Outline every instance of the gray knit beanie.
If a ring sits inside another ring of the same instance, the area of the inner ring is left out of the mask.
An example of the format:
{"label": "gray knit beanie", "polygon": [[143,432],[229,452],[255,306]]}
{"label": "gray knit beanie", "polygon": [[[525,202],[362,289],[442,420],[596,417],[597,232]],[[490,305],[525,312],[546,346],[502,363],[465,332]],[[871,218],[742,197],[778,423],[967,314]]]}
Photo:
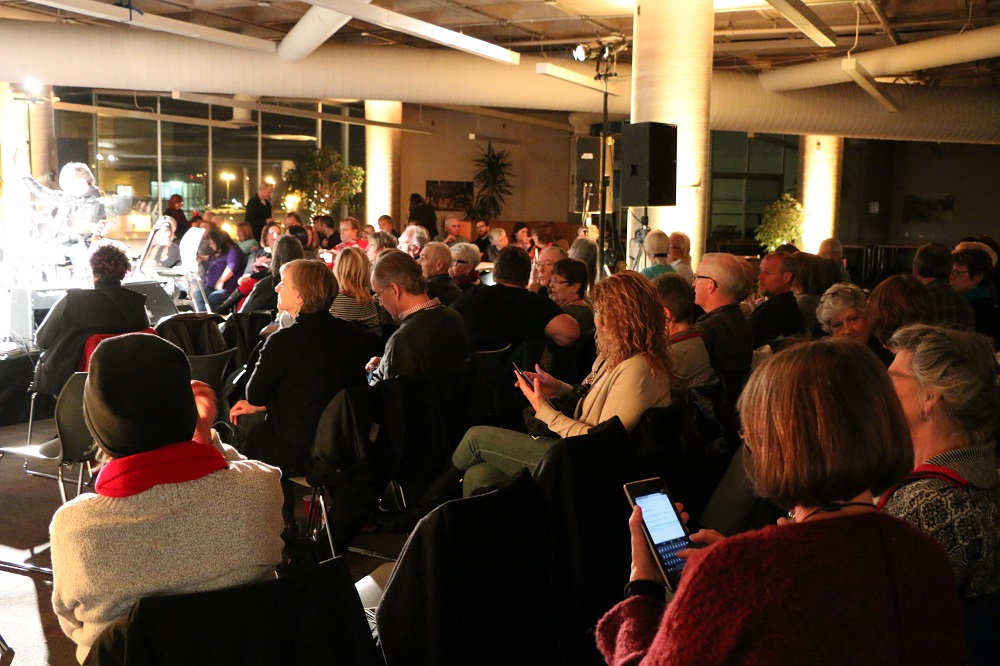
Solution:
{"label": "gray knit beanie", "polygon": [[158,336],[142,333],[133,333],[106,339],[98,345],[91,358],[83,396],[85,421],[97,444],[110,457],[119,458],[156,449],[169,444],[191,440],[198,416],[191,384],[190,365],[183,351],[177,346]]}

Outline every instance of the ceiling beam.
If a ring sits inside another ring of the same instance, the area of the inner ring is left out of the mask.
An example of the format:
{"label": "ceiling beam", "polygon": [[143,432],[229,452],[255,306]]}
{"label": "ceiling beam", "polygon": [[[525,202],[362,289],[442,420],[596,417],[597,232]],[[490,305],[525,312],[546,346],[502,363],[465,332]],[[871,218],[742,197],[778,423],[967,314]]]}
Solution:
{"label": "ceiling beam", "polygon": [[53,101],[52,108],[56,110],[86,113],[104,117],[127,118],[159,121],[226,129],[241,129],[246,126],[228,121],[222,121],[142,111]]}
{"label": "ceiling beam", "polygon": [[[604,86],[592,77],[577,72],[551,63],[536,63],[536,73],[552,77],[600,92],[604,93]],[[618,93],[608,88],[608,95],[618,96]]]}
{"label": "ceiling beam", "polygon": [[801,0],[768,0],[769,4],[784,15],[788,20],[818,45],[822,47],[832,47],[837,45],[837,35],[818,15]]}
{"label": "ceiling beam", "polygon": [[841,62],[842,70],[860,87],[886,109],[891,112],[899,112],[898,106],[886,97],[877,87],[874,79],[855,58],[844,58]]}
{"label": "ceiling beam", "polygon": [[502,63],[517,65],[520,61],[520,54],[509,49],[391,11],[356,0],[306,0],[309,4],[332,10],[371,24],[410,35],[445,46]]}
{"label": "ceiling beam", "polygon": [[410,125],[388,123],[343,115],[329,114],[277,105],[264,104],[247,100],[236,99],[228,97],[175,91],[170,97],[177,100],[237,108],[315,120],[321,120],[352,125],[371,126],[429,135],[435,133],[428,130]]}
{"label": "ceiling beam", "polygon": [[572,133],[576,130],[571,124],[555,122],[524,115],[481,107],[440,104],[426,104],[422,106],[494,118]]}
{"label": "ceiling beam", "polygon": [[128,9],[124,7],[88,0],[31,0],[38,4],[70,12],[187,37],[267,53],[274,53],[277,49],[276,44],[270,41],[246,36],[226,31]]}

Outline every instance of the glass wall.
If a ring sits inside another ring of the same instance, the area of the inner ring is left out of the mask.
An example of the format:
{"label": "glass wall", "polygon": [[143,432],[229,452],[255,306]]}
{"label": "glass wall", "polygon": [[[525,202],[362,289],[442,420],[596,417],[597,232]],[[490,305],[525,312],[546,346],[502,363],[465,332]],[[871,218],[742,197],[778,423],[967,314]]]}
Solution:
{"label": "glass wall", "polygon": [[709,239],[720,241],[753,240],[754,232],[764,209],[786,192],[794,192],[796,187],[798,150],[798,137],[790,135],[751,135],[734,132],[712,131],[712,180]]}

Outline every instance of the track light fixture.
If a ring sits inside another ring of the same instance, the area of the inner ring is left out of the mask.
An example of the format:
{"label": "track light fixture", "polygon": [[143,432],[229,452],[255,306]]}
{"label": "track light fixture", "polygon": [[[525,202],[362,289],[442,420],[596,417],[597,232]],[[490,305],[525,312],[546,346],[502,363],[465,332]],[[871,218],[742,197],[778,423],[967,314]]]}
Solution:
{"label": "track light fixture", "polygon": [[603,38],[593,42],[578,44],[572,51],[572,55],[575,60],[582,62],[589,60],[596,59],[608,61],[616,58],[618,54],[624,51],[629,47],[624,36],[617,35],[607,38]]}

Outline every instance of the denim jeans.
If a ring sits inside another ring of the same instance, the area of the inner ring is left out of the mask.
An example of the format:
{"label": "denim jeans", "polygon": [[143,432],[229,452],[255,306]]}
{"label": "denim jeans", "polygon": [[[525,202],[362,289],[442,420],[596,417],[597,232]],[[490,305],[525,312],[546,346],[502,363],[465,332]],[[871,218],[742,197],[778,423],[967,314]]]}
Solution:
{"label": "denim jeans", "polygon": [[490,426],[476,426],[469,429],[453,454],[452,462],[455,467],[465,471],[462,494],[467,497],[478,488],[505,482],[523,468],[533,473],[546,452],[557,440],[550,438],[536,438],[527,434]]}

